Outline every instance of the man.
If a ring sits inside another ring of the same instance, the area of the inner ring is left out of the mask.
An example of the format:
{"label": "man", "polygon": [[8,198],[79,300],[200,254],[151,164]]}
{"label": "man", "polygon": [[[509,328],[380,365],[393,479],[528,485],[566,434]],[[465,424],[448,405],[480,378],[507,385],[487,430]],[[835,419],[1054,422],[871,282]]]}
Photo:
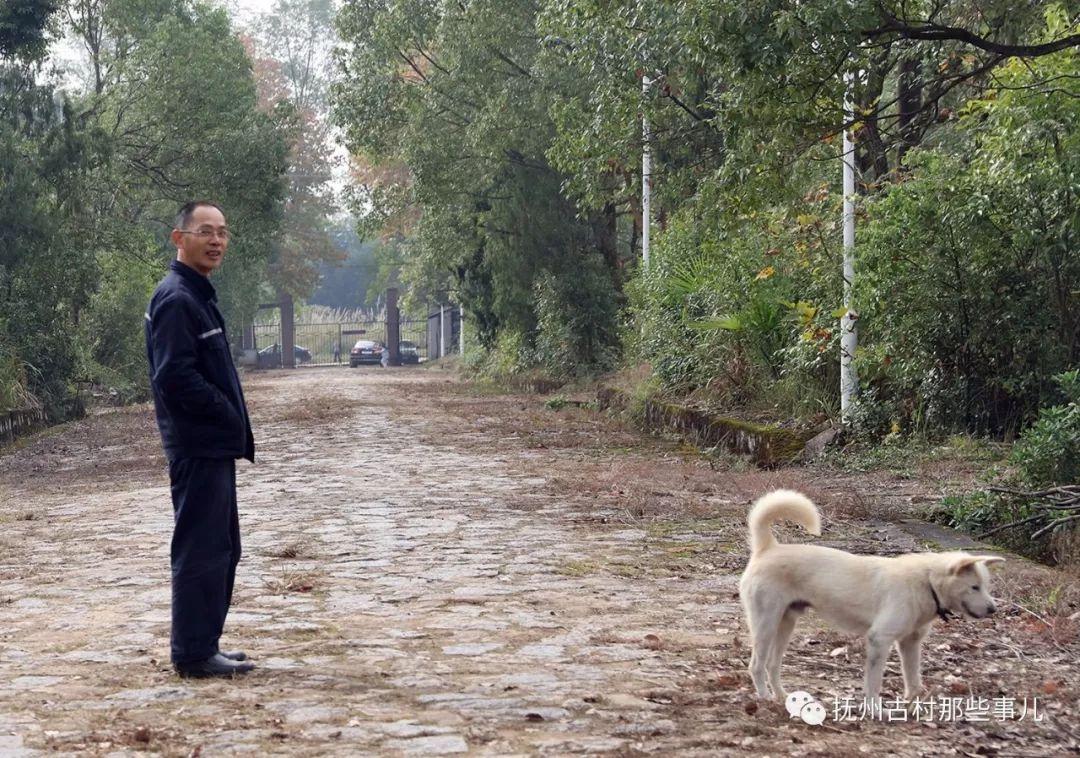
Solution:
{"label": "man", "polygon": [[174,516],[174,531],[171,546],[172,592],[171,661],[182,677],[228,677],[254,669],[243,652],[222,653],[218,646],[232,594],[236,568],[241,552],[235,481],[235,459],[243,457],[254,462],[254,442],[241,387],[230,354],[224,321],[219,311],[209,275],[220,266],[230,239],[224,215],[215,203],[200,201],[186,203],[180,210],[170,237],[178,253],[151,299],[145,322],[148,360],[157,421],[169,467]]}

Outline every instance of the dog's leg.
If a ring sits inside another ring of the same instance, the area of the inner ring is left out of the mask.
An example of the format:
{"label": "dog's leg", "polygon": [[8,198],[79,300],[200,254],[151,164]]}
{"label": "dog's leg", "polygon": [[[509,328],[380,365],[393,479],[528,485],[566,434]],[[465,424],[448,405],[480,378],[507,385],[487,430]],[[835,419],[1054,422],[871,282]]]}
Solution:
{"label": "dog's leg", "polygon": [[921,674],[921,644],[928,631],[928,627],[922,627],[897,641],[897,646],[901,660],[905,694],[905,699],[910,701],[919,695],[922,689]]}
{"label": "dog's leg", "polygon": [[758,593],[750,599],[747,605],[748,618],[752,640],[752,650],[750,662],[750,672],[758,697],[765,699],[769,697],[767,685],[767,671],[781,618],[783,611],[775,609],[767,598],[763,597],[763,593]]}
{"label": "dog's leg", "polygon": [[768,660],[768,677],[774,696],[781,702],[786,701],[787,694],[781,683],[781,663],[799,615],[793,611],[787,610],[782,616],[778,625]]}
{"label": "dog's leg", "polygon": [[878,701],[885,664],[895,637],[880,630],[876,630],[872,628],[867,636],[867,655],[864,688],[864,693],[868,706]]}

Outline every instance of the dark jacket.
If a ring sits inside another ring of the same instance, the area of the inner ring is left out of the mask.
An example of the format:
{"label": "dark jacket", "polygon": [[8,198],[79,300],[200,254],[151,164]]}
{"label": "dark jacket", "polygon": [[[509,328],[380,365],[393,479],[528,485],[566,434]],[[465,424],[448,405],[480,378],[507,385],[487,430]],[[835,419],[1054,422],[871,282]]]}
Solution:
{"label": "dark jacket", "polygon": [[215,290],[209,279],[179,261],[171,261],[169,272],[157,287],[145,316],[145,329],[150,378],[158,425],[166,455],[170,461],[185,458],[245,458],[254,461],[254,441],[239,379],[232,360],[223,319],[216,305]]}

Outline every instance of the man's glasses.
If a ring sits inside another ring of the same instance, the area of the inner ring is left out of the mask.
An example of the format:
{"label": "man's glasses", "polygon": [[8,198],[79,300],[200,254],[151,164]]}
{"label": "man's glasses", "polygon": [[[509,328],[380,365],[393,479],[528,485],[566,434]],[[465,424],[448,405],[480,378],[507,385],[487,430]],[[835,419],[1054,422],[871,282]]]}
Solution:
{"label": "man's glasses", "polygon": [[209,228],[201,228],[197,230],[179,230],[181,233],[193,235],[204,240],[209,240],[211,237],[216,236],[227,243],[232,235],[228,229],[220,229],[216,230]]}

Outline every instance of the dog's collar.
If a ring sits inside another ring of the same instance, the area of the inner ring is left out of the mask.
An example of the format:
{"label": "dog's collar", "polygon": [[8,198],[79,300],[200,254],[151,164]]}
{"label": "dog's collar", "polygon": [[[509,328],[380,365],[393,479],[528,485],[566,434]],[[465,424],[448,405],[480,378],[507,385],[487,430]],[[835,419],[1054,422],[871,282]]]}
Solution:
{"label": "dog's collar", "polygon": [[930,592],[935,603],[936,613],[943,621],[948,621],[950,616],[952,615],[950,611],[942,607],[938,597],[932,585],[929,585]]}

